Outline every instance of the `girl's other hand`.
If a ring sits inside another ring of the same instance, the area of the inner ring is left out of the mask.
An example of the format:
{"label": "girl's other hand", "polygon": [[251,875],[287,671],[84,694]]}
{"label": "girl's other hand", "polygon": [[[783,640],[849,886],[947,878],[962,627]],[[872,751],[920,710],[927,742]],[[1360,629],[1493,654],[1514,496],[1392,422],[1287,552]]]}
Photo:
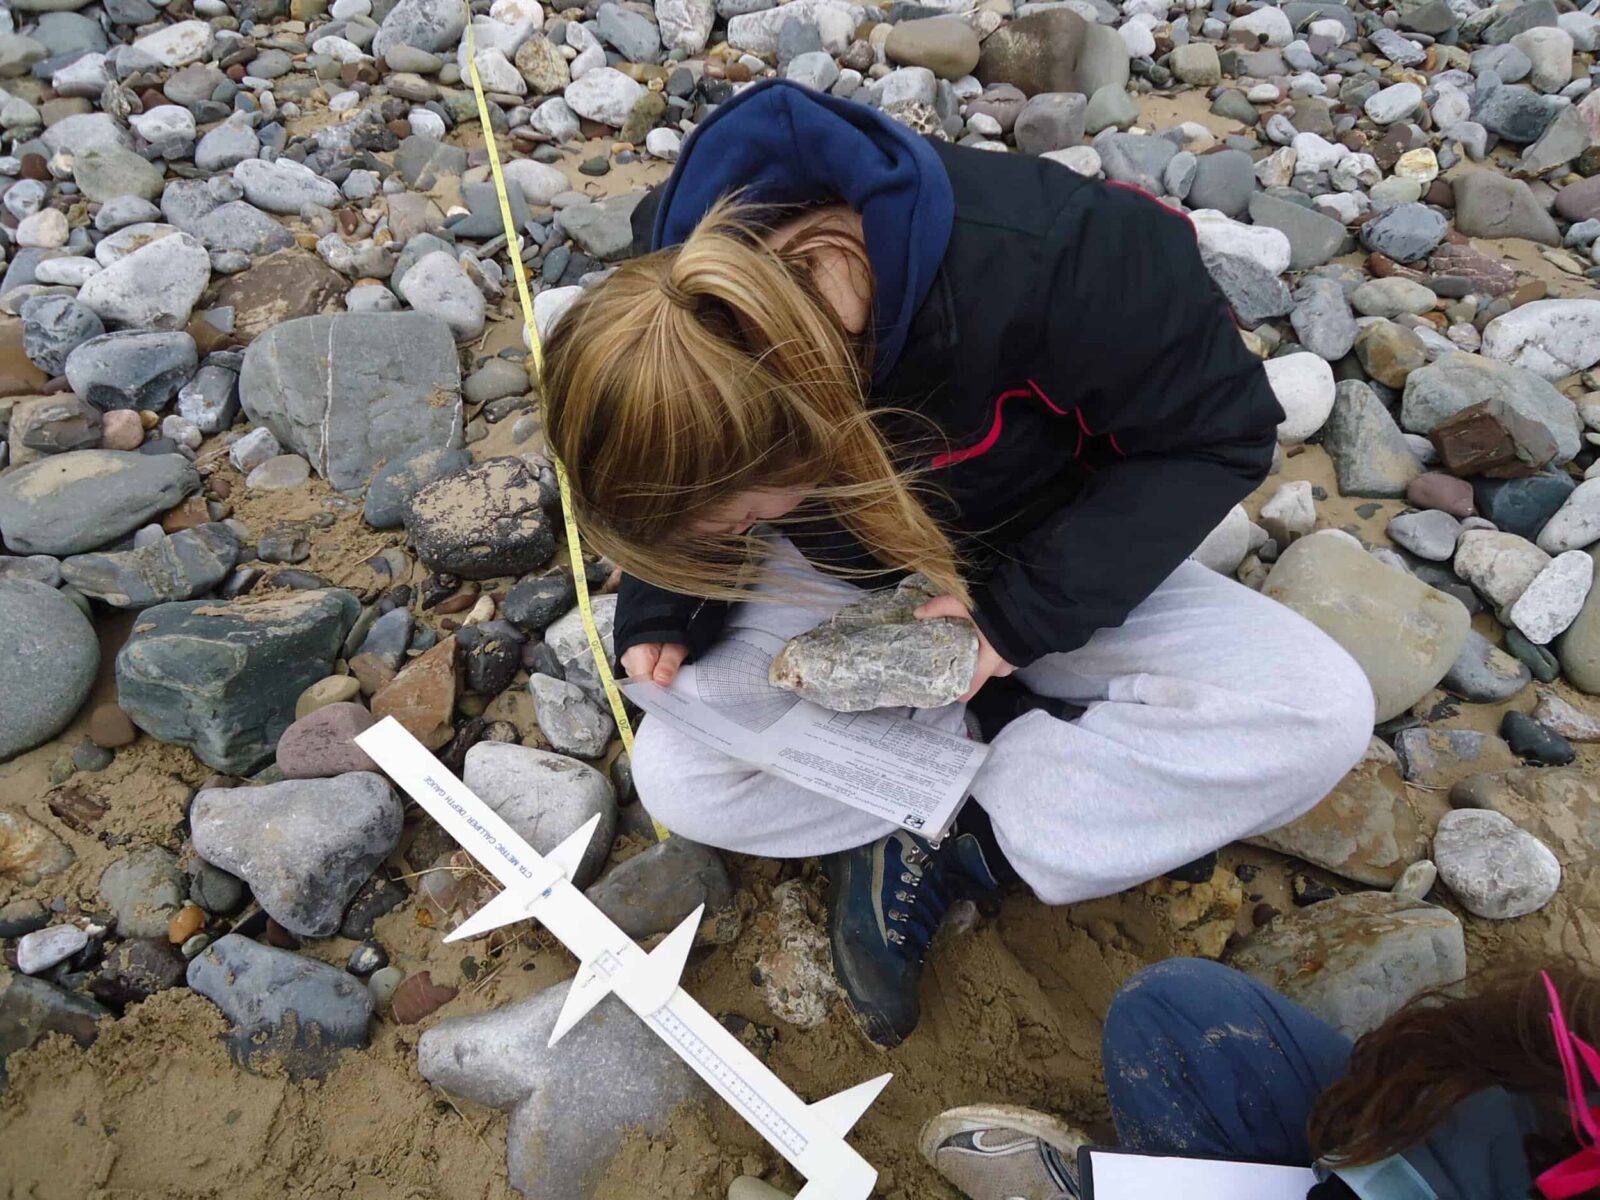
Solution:
{"label": "girl's other hand", "polygon": [[[1016,669],[996,652],[981,630],[977,629],[979,652],[976,668],[968,691],[960,698],[961,702],[970,702],[989,678],[1011,676]],[[922,620],[950,617],[972,621],[972,613],[954,596],[945,595],[934,598],[918,608],[913,615]]]}
{"label": "girl's other hand", "polygon": [[641,643],[630,648],[622,657],[622,663],[629,679],[647,679],[662,687],[670,686],[689,650],[686,645],[674,643]]}

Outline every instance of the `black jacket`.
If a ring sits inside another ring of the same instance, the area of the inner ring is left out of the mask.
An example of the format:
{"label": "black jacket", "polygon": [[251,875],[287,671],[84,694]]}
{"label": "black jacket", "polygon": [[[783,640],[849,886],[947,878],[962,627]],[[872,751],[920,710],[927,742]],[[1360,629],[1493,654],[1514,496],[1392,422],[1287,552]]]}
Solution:
{"label": "black jacket", "polygon": [[[1101,628],[1117,626],[1187,557],[1231,508],[1266,478],[1282,413],[1259,361],[1242,345],[1225,301],[1203,267],[1189,219],[1136,190],[1092,181],[1045,159],[935,144],[954,192],[955,216],[946,255],[892,370],[868,398],[875,407],[904,407],[930,419],[944,439],[929,439],[926,423],[883,422],[890,444],[940,492],[930,506],[954,540],[975,596],[975,619],[998,653],[1014,666],[1080,646]],[[625,577],[615,618],[617,653],[643,642],[681,642],[701,651],[720,633],[726,605],[674,594]],[[820,521],[784,530],[814,564],[872,565],[871,555],[834,521]]]}

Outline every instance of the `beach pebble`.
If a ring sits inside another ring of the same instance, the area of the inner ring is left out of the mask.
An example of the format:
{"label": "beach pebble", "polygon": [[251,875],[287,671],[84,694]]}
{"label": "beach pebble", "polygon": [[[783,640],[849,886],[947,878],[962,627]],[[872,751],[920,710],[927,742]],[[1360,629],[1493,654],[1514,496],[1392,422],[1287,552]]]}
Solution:
{"label": "beach pebble", "polygon": [[76,954],[88,944],[89,938],[85,930],[77,925],[57,925],[27,933],[18,940],[16,947],[16,969],[27,975],[39,974]]}
{"label": "beach pebble", "polygon": [[1488,919],[1511,919],[1537,911],[1552,899],[1561,885],[1562,869],[1551,849],[1500,813],[1478,809],[1458,809],[1441,818],[1434,842],[1434,858],[1442,880],[1473,915]]}

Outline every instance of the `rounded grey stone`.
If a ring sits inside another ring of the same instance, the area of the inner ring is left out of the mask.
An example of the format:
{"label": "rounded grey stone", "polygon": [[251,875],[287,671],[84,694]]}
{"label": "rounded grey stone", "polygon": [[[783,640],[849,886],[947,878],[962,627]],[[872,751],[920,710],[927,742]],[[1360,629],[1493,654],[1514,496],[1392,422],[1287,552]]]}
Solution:
{"label": "rounded grey stone", "polygon": [[0,705],[0,762],[51,739],[73,719],[86,698],[96,676],[100,659],[99,643],[92,625],[73,603],[50,586],[28,579],[0,574],[0,692],[6,697]]}

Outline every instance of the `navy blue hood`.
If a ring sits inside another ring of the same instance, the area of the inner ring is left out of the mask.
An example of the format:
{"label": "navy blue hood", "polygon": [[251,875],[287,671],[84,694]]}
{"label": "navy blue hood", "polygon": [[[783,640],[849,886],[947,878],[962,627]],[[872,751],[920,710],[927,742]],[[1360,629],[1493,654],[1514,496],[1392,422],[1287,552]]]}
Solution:
{"label": "navy blue hood", "polygon": [[812,91],[790,81],[774,80],[751,86],[720,107],[687,139],[677,165],[662,192],[653,230],[652,250],[682,242],[716,201],[735,190],[756,205],[788,205],[843,202],[860,214],[875,281],[875,381],[880,382],[893,370],[903,349],[912,318],[925,299],[948,246],[954,217],[953,192],[947,171],[928,142],[873,108]]}

